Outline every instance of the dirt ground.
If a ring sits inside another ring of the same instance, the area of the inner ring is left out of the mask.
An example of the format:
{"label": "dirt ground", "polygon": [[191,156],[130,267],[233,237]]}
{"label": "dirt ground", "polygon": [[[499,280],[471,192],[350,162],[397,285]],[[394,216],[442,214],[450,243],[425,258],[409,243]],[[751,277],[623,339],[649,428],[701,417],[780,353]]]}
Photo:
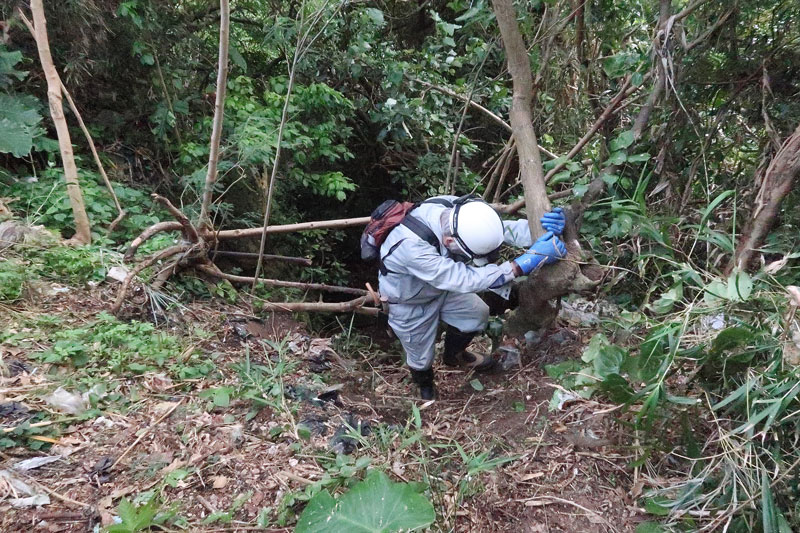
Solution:
{"label": "dirt ground", "polygon": [[[425,481],[438,516],[432,531],[483,532],[631,532],[644,517],[635,500],[641,489],[629,464],[635,459],[622,440],[613,406],[579,398],[552,411],[548,407],[554,388],[544,372],[543,365],[578,357],[592,333],[560,326],[533,350],[524,351],[520,365],[498,375],[478,376],[437,366],[438,400],[416,403],[396,346],[378,327],[333,339],[313,336],[287,314],[256,320],[243,309],[213,301],[198,302],[165,317],[164,330],[180,337],[187,328],[201,326],[212,335],[193,348],[214,356],[218,373],[211,378],[180,380],[152,371],[139,376],[109,377],[109,382],[130,400],[125,409],[108,408],[94,416],[59,422],[46,445],[37,451],[21,446],[0,450],[0,472],[25,459],[48,455],[56,460],[17,476],[49,496],[50,504],[19,509],[8,504],[14,489],[0,485],[0,531],[90,531],[114,522],[119,500],[156,495],[163,511],[175,515],[162,530],[229,531],[290,531],[309,487],[353,474],[345,469],[382,468],[398,481]],[[25,352],[48,344],[40,341],[29,347],[0,343],[0,405],[17,402],[51,420],[64,418],[40,399],[64,380],[68,371],[28,361]],[[57,314],[69,323],[86,324],[109,305],[110,293],[103,288],[67,292],[0,310],[4,328],[17,328],[33,315]],[[258,411],[251,394],[232,394],[229,402],[212,402],[204,391],[225,385],[242,391],[243,379],[232,367],[246,359],[265,368],[288,362],[290,370],[277,377],[278,392]],[[0,416],[0,428],[16,428],[24,419]],[[420,409],[416,421],[412,403]],[[289,527],[275,526],[282,518]]]}

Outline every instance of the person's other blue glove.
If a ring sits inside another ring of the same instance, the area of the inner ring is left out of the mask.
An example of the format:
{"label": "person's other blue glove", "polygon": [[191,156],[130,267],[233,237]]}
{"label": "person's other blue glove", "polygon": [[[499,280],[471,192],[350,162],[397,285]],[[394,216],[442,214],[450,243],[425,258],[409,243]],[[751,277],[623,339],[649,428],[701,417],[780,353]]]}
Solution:
{"label": "person's other blue glove", "polygon": [[542,265],[554,263],[567,255],[567,251],[563,242],[550,231],[540,237],[526,253],[513,260],[520,268],[525,275],[536,269]]}
{"label": "person's other blue glove", "polygon": [[549,212],[544,214],[540,219],[541,224],[545,230],[553,233],[558,236],[562,235],[566,222],[566,218],[562,208],[558,207]]}

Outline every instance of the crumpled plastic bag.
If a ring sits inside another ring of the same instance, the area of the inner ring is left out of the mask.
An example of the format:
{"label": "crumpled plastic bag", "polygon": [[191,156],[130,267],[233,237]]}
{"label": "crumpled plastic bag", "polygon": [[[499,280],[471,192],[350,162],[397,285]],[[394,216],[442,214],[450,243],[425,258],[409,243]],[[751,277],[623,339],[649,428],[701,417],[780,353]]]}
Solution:
{"label": "crumpled plastic bag", "polygon": [[43,400],[49,405],[62,412],[69,414],[78,415],[86,411],[87,407],[86,399],[80,394],[70,392],[60,387],[50,394],[43,397]]}

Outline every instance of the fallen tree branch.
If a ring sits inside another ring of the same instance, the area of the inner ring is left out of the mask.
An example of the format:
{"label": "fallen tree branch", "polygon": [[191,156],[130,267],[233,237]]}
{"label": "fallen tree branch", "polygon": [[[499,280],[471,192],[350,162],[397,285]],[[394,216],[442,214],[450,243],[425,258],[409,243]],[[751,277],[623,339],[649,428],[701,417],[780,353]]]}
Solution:
{"label": "fallen tree branch", "polygon": [[296,302],[284,303],[266,302],[262,304],[262,309],[267,311],[280,312],[353,312],[366,315],[375,316],[379,315],[379,309],[363,307],[369,300],[370,296],[365,296],[360,298],[344,302],[337,303],[317,302]]}
{"label": "fallen tree branch", "polygon": [[[369,221],[370,217],[361,217],[359,218],[337,219],[271,226],[266,227],[267,234],[289,233],[303,231],[330,229],[340,229],[361,226],[365,226]],[[229,230],[222,230],[215,233],[218,240],[227,240],[247,237],[260,236],[265,231],[263,227]]]}
{"label": "fallen tree branch", "polygon": [[[328,292],[341,293],[362,296],[369,294],[366,290],[354,288],[315,283],[293,282],[280,280],[259,278],[258,282],[268,286],[302,289],[303,290],[318,290]],[[201,264],[196,266],[197,269],[212,276],[230,281],[234,283],[253,284],[255,277],[233,275],[221,271],[216,265],[210,264]]]}
{"label": "fallen tree branch", "polygon": [[200,238],[197,230],[185,214],[176,207],[166,198],[153,192],[151,196],[156,202],[162,205],[175,217],[182,228],[184,235],[184,237],[192,242],[198,242]]}
{"label": "fallen tree branch", "polygon": [[[285,256],[270,254],[261,254],[262,258],[269,261],[279,261],[288,263],[299,264],[305,266],[312,266],[313,264],[312,260],[303,257]],[[260,255],[257,253],[243,252],[224,250],[210,250],[209,255],[212,260],[217,256],[245,257],[256,258]]]}
{"label": "fallen tree branch", "polygon": [[130,261],[135,255],[138,249],[142,244],[155,235],[162,232],[178,231],[182,229],[183,226],[177,221],[166,221],[157,223],[149,227],[133,240],[129,246],[123,257],[123,261]]}

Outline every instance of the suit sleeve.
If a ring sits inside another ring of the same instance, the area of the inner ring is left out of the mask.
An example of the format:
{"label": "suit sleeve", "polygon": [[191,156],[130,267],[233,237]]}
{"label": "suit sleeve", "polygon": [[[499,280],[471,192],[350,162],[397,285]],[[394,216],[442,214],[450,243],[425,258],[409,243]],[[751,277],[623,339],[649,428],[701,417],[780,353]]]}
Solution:
{"label": "suit sleeve", "polygon": [[504,221],[504,242],[509,245],[520,247],[528,248],[533,245],[533,240],[530,231],[528,221],[527,219],[518,219],[520,220],[508,221]]}
{"label": "suit sleeve", "polygon": [[390,270],[409,274],[441,290],[459,293],[472,293],[502,286],[514,277],[511,264],[507,262],[500,265],[491,264],[481,267],[477,267],[454,261],[450,258],[441,256],[432,246],[422,241],[407,238],[398,248],[387,261],[387,265]]}

